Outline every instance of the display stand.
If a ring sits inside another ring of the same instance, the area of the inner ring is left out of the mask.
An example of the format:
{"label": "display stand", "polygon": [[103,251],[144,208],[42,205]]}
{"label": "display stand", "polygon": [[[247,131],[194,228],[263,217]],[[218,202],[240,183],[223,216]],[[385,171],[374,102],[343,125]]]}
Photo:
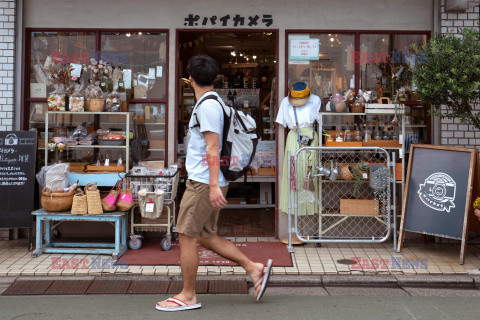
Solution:
{"label": "display stand", "polygon": [[[36,216],[36,248],[31,255],[36,258],[43,253],[72,254],[84,253],[85,254],[103,254],[112,255],[113,259],[118,259],[127,249],[126,241],[127,237],[127,212],[119,212],[119,211],[97,215],[73,215],[69,212],[47,212],[43,208],[32,212],[32,215]],[[52,222],[63,222],[66,221],[110,222],[115,225],[115,243],[93,243],[63,242],[52,242],[51,236]],[[42,232],[45,227],[45,234]]]}

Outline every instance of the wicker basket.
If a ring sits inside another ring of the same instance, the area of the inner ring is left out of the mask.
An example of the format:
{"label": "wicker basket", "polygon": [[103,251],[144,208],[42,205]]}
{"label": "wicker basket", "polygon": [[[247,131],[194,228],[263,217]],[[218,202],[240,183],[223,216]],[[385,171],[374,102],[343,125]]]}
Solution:
{"label": "wicker basket", "polygon": [[97,112],[103,111],[105,104],[105,100],[103,99],[87,99],[85,105],[85,109],[86,111]]}
{"label": "wicker basket", "polygon": [[74,192],[72,191],[65,193],[52,192],[50,189],[46,188],[42,190],[41,204],[44,209],[49,212],[58,212],[67,211],[71,209],[73,200]]}
{"label": "wicker basket", "polygon": [[87,198],[85,194],[81,189],[82,188],[75,189],[75,193],[73,197],[73,201],[72,205],[71,214],[78,215],[87,214],[88,212]]}
{"label": "wicker basket", "polygon": [[87,199],[88,214],[91,215],[103,214],[102,202],[101,201],[100,192],[97,188],[96,186],[96,182],[92,183],[90,183],[85,186],[85,192]]}
{"label": "wicker basket", "polygon": [[356,102],[350,105],[350,111],[353,113],[364,113],[365,109],[365,105],[362,103]]}

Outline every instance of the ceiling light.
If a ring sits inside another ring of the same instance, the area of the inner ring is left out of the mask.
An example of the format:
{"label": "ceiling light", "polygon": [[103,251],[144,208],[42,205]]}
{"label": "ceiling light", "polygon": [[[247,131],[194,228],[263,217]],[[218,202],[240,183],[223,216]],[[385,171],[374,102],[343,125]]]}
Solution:
{"label": "ceiling light", "polygon": [[250,58],[246,57],[246,61],[249,61],[249,59]]}
{"label": "ceiling light", "polygon": [[242,57],[243,57],[243,53],[240,53],[239,56]]}
{"label": "ceiling light", "polygon": [[236,56],[236,52],[234,50],[233,52],[232,50],[231,55],[235,57]]}
{"label": "ceiling light", "polygon": [[330,39],[331,42],[334,42],[335,39],[332,37]]}
{"label": "ceiling light", "polygon": [[254,55],[252,57],[254,60],[258,58],[256,57],[258,56]]}
{"label": "ceiling light", "polygon": [[274,63],[277,63],[276,59],[275,61],[274,59]]}
{"label": "ceiling light", "polygon": [[138,35],[142,35],[142,32],[138,32]]}
{"label": "ceiling light", "polygon": [[130,33],[126,33],[126,36],[129,37],[132,35]]}

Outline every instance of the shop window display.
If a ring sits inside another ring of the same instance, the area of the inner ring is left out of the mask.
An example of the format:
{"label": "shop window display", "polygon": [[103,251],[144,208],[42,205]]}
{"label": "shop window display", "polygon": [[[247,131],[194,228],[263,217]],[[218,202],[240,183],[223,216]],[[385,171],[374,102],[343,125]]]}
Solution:
{"label": "shop window display", "polygon": [[[81,32],[59,31],[27,31],[30,52],[27,56],[27,65],[30,69],[25,98],[25,127],[39,131],[39,161],[41,166],[44,152],[45,139],[52,140],[54,136],[53,129],[47,135],[44,131],[45,111],[66,111],[78,113],[74,116],[63,117],[67,137],[85,117],[88,121],[89,129],[117,132],[125,132],[125,116],[111,114],[96,118],[90,118],[86,115],[77,114],[84,111],[107,112],[134,111],[136,116],[130,119],[131,134],[138,131],[138,143],[141,147],[141,160],[166,160],[166,101],[167,34],[163,32],[125,32],[86,30]],[[126,156],[105,149],[81,149],[67,148],[62,153],[63,161],[73,161],[92,162],[108,158],[112,161]]]}
{"label": "shop window display", "polygon": [[288,62],[288,87],[290,88],[295,83],[301,81],[306,83],[309,87],[312,93],[320,97],[325,105],[326,101],[336,93],[341,92],[345,92],[350,89],[354,90],[355,86],[355,64],[353,63],[352,56],[354,49],[354,42],[355,38],[353,34],[339,34],[326,33],[322,34],[289,34],[289,41],[296,39],[318,39],[319,52],[318,57],[309,57],[310,60],[294,60],[291,56]]}

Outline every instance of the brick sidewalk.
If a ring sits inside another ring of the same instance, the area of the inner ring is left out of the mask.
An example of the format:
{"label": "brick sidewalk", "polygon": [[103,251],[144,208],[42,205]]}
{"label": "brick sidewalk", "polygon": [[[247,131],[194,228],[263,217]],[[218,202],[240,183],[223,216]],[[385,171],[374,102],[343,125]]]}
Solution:
{"label": "brick sidewalk", "polygon": [[[380,244],[326,244],[318,248],[312,244],[295,246],[295,252],[292,256],[293,267],[273,267],[273,275],[311,275],[334,274],[390,274],[394,275],[401,274],[411,275],[416,274],[476,274],[480,265],[480,245],[467,245],[466,263],[462,265],[458,264],[460,245],[456,244],[423,243],[411,240],[406,243],[403,254],[397,254],[393,251],[391,242]],[[27,249],[27,239],[0,241],[0,276],[75,276],[121,274],[138,275],[160,275],[171,276],[180,275],[180,266],[113,266],[114,261],[107,255],[100,256],[80,254],[43,254],[36,258],[32,258],[30,253]],[[200,266],[198,275],[244,275],[245,271],[241,267],[233,266]],[[271,238],[231,238],[232,241],[278,241]],[[358,263],[353,265],[345,264],[346,260],[355,258]],[[54,265],[52,261],[61,257],[61,264]],[[86,262],[78,265],[83,258]]]}

